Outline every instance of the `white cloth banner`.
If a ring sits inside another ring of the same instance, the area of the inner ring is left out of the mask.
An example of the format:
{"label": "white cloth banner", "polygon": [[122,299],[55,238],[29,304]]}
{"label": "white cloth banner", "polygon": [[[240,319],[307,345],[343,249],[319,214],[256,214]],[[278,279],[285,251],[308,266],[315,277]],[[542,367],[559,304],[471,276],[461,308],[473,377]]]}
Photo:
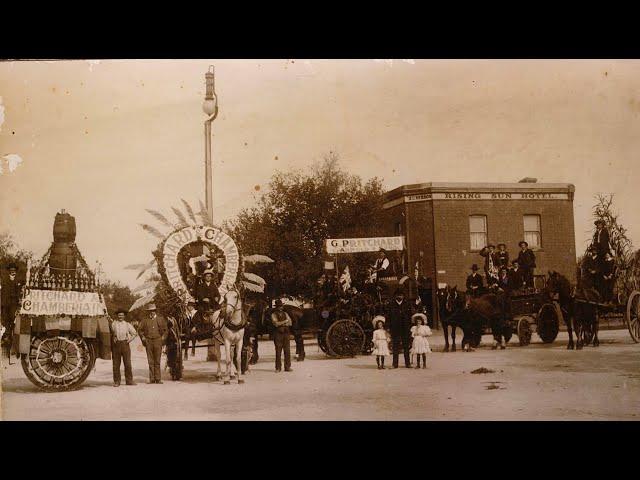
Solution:
{"label": "white cloth banner", "polygon": [[394,237],[353,238],[345,239],[327,239],[326,244],[327,254],[349,253],[375,252],[381,249],[388,250],[404,250],[404,236],[396,236]]}
{"label": "white cloth banner", "polygon": [[21,304],[20,314],[29,315],[60,315],[103,316],[106,312],[106,307],[98,293],[94,292],[63,291],[57,290],[46,290],[30,289],[26,288]]}

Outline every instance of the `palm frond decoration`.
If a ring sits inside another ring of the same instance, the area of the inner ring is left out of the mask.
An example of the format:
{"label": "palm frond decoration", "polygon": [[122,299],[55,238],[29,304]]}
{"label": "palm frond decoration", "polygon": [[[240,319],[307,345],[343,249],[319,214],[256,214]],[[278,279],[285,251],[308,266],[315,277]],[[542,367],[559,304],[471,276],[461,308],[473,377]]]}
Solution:
{"label": "palm frond decoration", "polygon": [[193,224],[197,224],[198,222],[196,218],[195,214],[190,204],[183,199],[181,199],[182,202],[189,216],[193,223]]}
{"label": "palm frond decoration", "polygon": [[159,212],[154,210],[146,209],[146,211],[163,224],[173,230],[175,228],[173,224],[162,214]]}
{"label": "palm frond decoration", "polygon": [[197,213],[200,215],[201,219],[205,225],[212,226],[212,225],[207,209],[203,203],[202,200],[199,200],[200,211]]}
{"label": "palm frond decoration", "polygon": [[149,280],[137,287],[130,291],[133,294],[147,290],[152,290],[157,286],[158,282],[159,281],[153,280]]}
{"label": "palm frond decoration", "polygon": [[143,229],[149,233],[160,239],[164,239],[166,237],[159,230],[147,224],[140,224]]}
{"label": "palm frond decoration", "polygon": [[156,264],[156,260],[155,258],[147,264],[142,267],[136,278],[137,279],[138,279],[150,268]]}
{"label": "palm frond decoration", "polygon": [[145,267],[147,265],[145,264],[132,264],[125,266],[124,269],[129,270],[138,270]]}
{"label": "palm frond decoration", "polygon": [[257,284],[262,285],[262,286],[266,285],[266,281],[261,277],[255,274],[248,272],[244,272],[243,275],[245,279]]}
{"label": "palm frond decoration", "polygon": [[174,213],[178,219],[181,227],[184,227],[189,225],[187,220],[183,213],[178,209],[174,207],[171,207]]}
{"label": "palm frond decoration", "polygon": [[155,296],[155,293],[152,293],[135,301],[133,305],[130,307],[129,312],[130,312],[138,308],[140,308],[150,303],[154,300]]}

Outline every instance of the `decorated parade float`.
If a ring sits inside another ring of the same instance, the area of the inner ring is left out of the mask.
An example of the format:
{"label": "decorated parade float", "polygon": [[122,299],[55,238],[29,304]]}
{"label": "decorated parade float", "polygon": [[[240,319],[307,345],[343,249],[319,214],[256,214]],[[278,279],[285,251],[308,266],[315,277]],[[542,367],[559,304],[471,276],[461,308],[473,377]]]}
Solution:
{"label": "decorated parade float", "polygon": [[22,293],[19,310],[16,314],[12,348],[20,358],[22,367],[29,380],[42,390],[61,391],[77,388],[87,378],[95,363],[96,357],[107,360],[111,359],[110,325],[106,306],[100,290],[100,267],[98,263],[95,270],[90,269],[75,243],[76,233],[75,218],[63,210],[56,215],[53,227],[53,243],[39,262],[28,262],[26,281]]}
{"label": "decorated parade float", "polygon": [[[167,318],[169,331],[166,346],[167,365],[173,380],[181,380],[188,345],[203,342],[201,346],[209,348],[214,344],[225,345],[225,331],[242,332],[248,321],[248,311],[251,306],[250,295],[264,293],[265,281],[259,276],[245,271],[246,263],[272,262],[270,258],[260,255],[242,256],[234,239],[222,230],[211,224],[203,204],[197,215],[189,204],[183,200],[186,214],[177,208],[171,208],[178,221],[171,221],[161,213],[153,210],[147,210],[162,226],[163,231],[148,224],[141,225],[144,230],[160,240],[150,263],[130,265],[125,268],[139,270],[138,278],[155,266],[158,274],[150,277],[140,288],[133,290],[144,294],[129,310],[141,308],[153,302],[161,315]],[[212,273],[219,292],[221,308],[205,304],[197,297],[196,290],[204,281],[204,273]],[[244,342],[244,348],[240,342],[241,355],[246,358],[251,355],[249,342]],[[229,305],[229,292],[237,293],[234,306]],[[233,324],[231,320],[236,312],[240,321]],[[196,311],[188,309],[190,303],[197,305]]]}

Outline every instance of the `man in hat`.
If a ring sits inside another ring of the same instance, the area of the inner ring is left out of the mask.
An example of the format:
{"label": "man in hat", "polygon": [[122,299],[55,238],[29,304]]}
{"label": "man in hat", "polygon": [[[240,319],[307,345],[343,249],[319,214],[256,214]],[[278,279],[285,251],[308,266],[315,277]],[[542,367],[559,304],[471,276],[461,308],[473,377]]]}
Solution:
{"label": "man in hat", "polygon": [[484,263],[485,278],[487,279],[487,286],[491,287],[490,286],[498,281],[498,276],[497,259],[495,251],[495,247],[493,244],[489,244],[482,249],[479,254],[485,258]]}
{"label": "man in hat", "polygon": [[529,247],[527,242],[523,240],[518,244],[521,249],[518,256],[517,260],[519,265],[522,270],[523,283],[530,288],[534,287],[533,277],[533,273],[536,266],[535,260],[535,255]]}
{"label": "man in hat", "polygon": [[273,336],[276,354],[276,372],[279,373],[282,371],[282,353],[284,350],[284,366],[286,372],[291,372],[290,335],[290,329],[292,326],[292,320],[283,308],[283,303],[281,299],[275,300],[275,308],[271,315],[272,322],[275,328]]}
{"label": "man in hat", "polygon": [[17,266],[11,262],[6,268],[8,275],[2,278],[0,286],[0,306],[1,324],[6,329],[3,338],[5,342],[12,337],[15,320],[15,316],[20,304],[20,296],[22,285],[17,278]]}
{"label": "man in hat", "polygon": [[394,292],[394,297],[387,307],[386,317],[388,321],[392,339],[393,351],[393,368],[398,368],[399,360],[399,354],[401,346],[404,354],[405,368],[411,368],[410,356],[411,340],[411,319],[412,311],[410,303],[404,300],[404,292],[400,287]]}
{"label": "man in hat", "polygon": [[121,360],[123,361],[125,370],[125,380],[127,385],[136,385],[133,379],[131,357],[130,343],[137,335],[135,328],[130,323],[126,321],[126,315],[127,311],[123,309],[119,309],[116,313],[116,318],[111,325],[113,343],[112,348],[113,373],[114,387],[120,386],[121,380],[121,372],[120,370]]}
{"label": "man in hat", "polygon": [[218,288],[213,280],[213,272],[209,270],[204,273],[204,280],[196,286],[195,293],[196,301],[198,302],[198,306],[201,311],[215,310],[219,308],[219,304],[220,296]]}
{"label": "man in hat", "polygon": [[162,347],[166,340],[168,330],[167,321],[164,317],[157,315],[155,304],[149,304],[147,308],[148,316],[141,321],[139,329],[139,334],[142,342],[146,349],[149,366],[149,375],[151,384],[162,384],[160,364],[161,360]]}
{"label": "man in hat", "polygon": [[594,222],[596,226],[596,230],[593,237],[592,244],[596,249],[598,256],[601,261],[604,261],[605,254],[610,251],[609,241],[610,239],[608,230],[605,225],[605,221],[599,219]]}
{"label": "man in hat", "polygon": [[478,272],[478,268],[477,264],[473,264],[471,268],[472,272],[467,278],[466,283],[467,291],[471,296],[475,297],[479,296],[481,291],[483,287],[483,280],[482,276]]}
{"label": "man in hat", "polygon": [[503,268],[508,269],[509,265],[509,254],[506,249],[506,244],[502,243],[497,244],[498,250],[495,255],[498,268],[499,269]]}

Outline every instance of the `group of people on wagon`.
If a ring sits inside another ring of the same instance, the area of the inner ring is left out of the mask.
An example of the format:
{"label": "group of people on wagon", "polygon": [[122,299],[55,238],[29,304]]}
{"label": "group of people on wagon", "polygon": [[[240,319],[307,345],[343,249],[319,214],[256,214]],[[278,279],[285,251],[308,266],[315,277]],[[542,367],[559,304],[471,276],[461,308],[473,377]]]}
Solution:
{"label": "group of people on wagon", "polygon": [[530,289],[534,288],[533,273],[536,266],[536,258],[534,253],[529,247],[528,242],[522,240],[518,245],[520,249],[517,258],[511,261],[509,266],[509,254],[504,243],[499,243],[496,251],[496,245],[490,244],[481,249],[479,253],[484,259],[484,277],[478,273],[479,269],[477,263],[471,266],[472,273],[467,278],[466,284],[467,292],[472,296],[477,297],[488,290],[490,291],[510,293],[517,290]]}
{"label": "group of people on wagon", "polygon": [[594,222],[596,226],[592,242],[587,251],[587,255],[582,259],[580,276],[581,278],[581,284],[584,288],[596,290],[604,303],[610,303],[613,299],[613,294],[616,272],[616,264],[610,248],[609,234],[604,221],[599,219]]}

